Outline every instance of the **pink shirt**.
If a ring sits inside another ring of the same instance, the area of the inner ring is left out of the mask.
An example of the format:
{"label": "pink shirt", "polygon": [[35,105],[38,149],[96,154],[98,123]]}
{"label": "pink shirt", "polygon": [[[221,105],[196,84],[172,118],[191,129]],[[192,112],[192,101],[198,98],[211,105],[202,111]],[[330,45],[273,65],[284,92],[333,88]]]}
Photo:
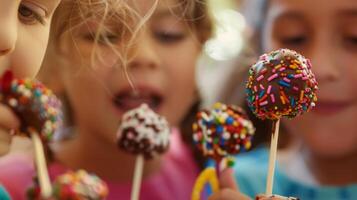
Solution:
{"label": "pink shirt", "polygon": [[[198,173],[198,168],[193,159],[187,146],[182,141],[178,133],[173,133],[171,137],[171,143],[169,151],[164,157],[163,165],[160,171],[142,181],[140,200],[185,200],[190,199],[192,187],[193,187],[194,181]],[[35,170],[33,160],[27,156],[18,154],[6,157],[0,161],[0,181],[10,194],[13,200],[25,200],[26,189],[32,184],[32,178],[35,174]],[[115,183],[104,180],[108,184],[110,193],[109,194],[108,200],[123,200],[130,199],[131,183],[126,184],[122,183]],[[64,173],[69,169],[66,167],[57,163],[53,163],[49,167],[50,176],[52,180],[57,176]]]}

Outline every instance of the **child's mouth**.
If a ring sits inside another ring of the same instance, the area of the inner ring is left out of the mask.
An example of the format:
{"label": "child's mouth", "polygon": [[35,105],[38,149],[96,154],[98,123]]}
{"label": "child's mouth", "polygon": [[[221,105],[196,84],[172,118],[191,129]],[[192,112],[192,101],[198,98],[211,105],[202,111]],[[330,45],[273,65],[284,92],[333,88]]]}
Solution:
{"label": "child's mouth", "polygon": [[137,90],[135,93],[132,89],[128,90],[125,90],[120,92],[114,97],[113,101],[115,105],[120,111],[125,112],[129,110],[133,109],[139,106],[144,103],[148,105],[150,108],[157,112],[158,112],[159,108],[162,103],[163,99],[162,95],[154,91],[146,89]]}

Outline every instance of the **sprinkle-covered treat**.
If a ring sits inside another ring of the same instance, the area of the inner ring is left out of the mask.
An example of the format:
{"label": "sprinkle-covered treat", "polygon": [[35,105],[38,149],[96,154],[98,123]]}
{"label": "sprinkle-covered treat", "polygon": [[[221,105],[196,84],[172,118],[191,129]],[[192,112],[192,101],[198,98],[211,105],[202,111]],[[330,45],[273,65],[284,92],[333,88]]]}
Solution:
{"label": "sprinkle-covered treat", "polygon": [[39,81],[28,79],[14,79],[11,72],[7,71],[0,80],[0,102],[10,107],[20,120],[21,123],[20,132],[29,136],[29,128],[33,129],[40,134],[41,138],[45,140],[49,140],[59,125],[61,120],[61,109],[60,111],[61,104],[54,94],[41,83]]}
{"label": "sprinkle-covered treat", "polygon": [[[53,184],[53,193],[49,200],[105,200],[108,195],[108,189],[107,184],[98,177],[96,175],[87,173],[85,170],[80,170],[76,172],[71,171],[57,177]],[[41,190],[39,186],[38,182],[36,178],[34,178],[34,185],[27,190],[27,200],[42,200],[40,194]]]}
{"label": "sprinkle-covered treat", "polygon": [[281,49],[267,54],[262,55],[256,63],[250,68],[248,81],[246,85],[246,89],[248,105],[254,114],[261,119],[267,119],[276,120],[283,116],[290,118],[293,118],[309,110],[314,107],[317,100],[316,93],[318,85],[314,75],[311,70],[311,62],[298,53],[288,49]]}
{"label": "sprinkle-covered treat", "polygon": [[70,172],[60,176],[56,178],[55,182],[53,184],[53,195],[54,199],[59,200],[105,200],[108,194],[108,189],[106,183],[96,176],[92,174],[90,174],[83,170],[80,170],[76,172]]}
{"label": "sprinkle-covered treat", "polygon": [[241,108],[231,105],[227,105],[219,103],[215,103],[212,110],[204,110],[198,113],[197,112],[196,121],[193,125],[193,139],[196,146],[203,154],[203,155],[214,159],[218,162],[225,157],[234,155],[245,149],[249,149],[251,146],[251,142],[255,129],[251,121],[250,122]]}
{"label": "sprinkle-covered treat", "polygon": [[169,125],[165,118],[157,114],[149,108],[147,104],[142,104],[142,105],[125,113],[122,118],[121,125],[120,129],[118,133],[118,146],[123,150],[136,155],[143,155],[147,159],[152,159],[155,155],[164,153],[168,149],[169,143],[170,130]]}
{"label": "sprinkle-covered treat", "polygon": [[259,195],[254,199],[259,200],[299,200],[299,198],[293,197],[286,197],[278,195],[267,196],[265,195]]}

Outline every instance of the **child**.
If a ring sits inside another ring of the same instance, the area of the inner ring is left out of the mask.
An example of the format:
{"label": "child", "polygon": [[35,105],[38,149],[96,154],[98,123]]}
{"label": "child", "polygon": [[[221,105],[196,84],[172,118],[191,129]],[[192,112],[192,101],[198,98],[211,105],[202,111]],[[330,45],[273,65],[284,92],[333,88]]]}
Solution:
{"label": "child", "polygon": [[[1,27],[0,32],[0,76],[6,70],[11,70],[16,77],[34,77],[37,73],[39,69],[45,53],[52,16],[60,1],[61,0],[46,0],[24,1],[0,1],[0,23]],[[0,103],[0,157],[9,151],[11,141],[10,130],[17,129],[19,126],[19,121],[8,107]],[[3,188],[0,183],[0,199],[9,199]]]}
{"label": "child", "polygon": [[[287,133],[293,138],[286,150],[281,150],[278,154],[278,165],[275,174],[274,193],[286,196],[294,196],[304,199],[357,199],[357,129],[355,125],[355,120],[357,116],[357,93],[355,88],[357,71],[357,2],[353,0],[332,0],[327,2],[322,0],[291,0],[287,1],[281,0],[264,0],[255,3],[262,9],[260,19],[256,20],[256,36],[258,54],[281,48],[288,48],[296,50],[311,60],[313,65],[313,70],[319,83],[319,87],[317,107],[311,112],[291,120],[283,120]],[[268,158],[268,150],[263,147],[245,155],[241,155],[238,159],[236,167],[236,175],[241,191],[252,197],[259,193],[264,193],[265,187]],[[252,10],[260,10],[255,6]]]}
{"label": "child", "polygon": [[[63,131],[62,135],[69,135],[73,138],[56,142],[52,147],[54,160],[49,167],[51,179],[68,170],[83,169],[95,173],[108,183],[110,193],[108,200],[129,199],[134,166],[135,157],[119,150],[116,144],[116,134],[122,114],[130,109],[146,103],[153,109],[167,118],[170,124],[175,127],[179,126],[190,109],[198,101],[195,82],[195,65],[203,44],[210,34],[211,28],[205,1],[162,0],[158,1],[137,0],[127,1],[106,1],[106,5],[96,4],[88,11],[73,9],[71,13],[63,13],[61,9],[68,10],[70,2],[63,3],[57,13],[75,20],[78,13],[88,20],[72,29],[62,32],[71,21],[61,20],[61,24],[56,24],[52,27],[54,32],[47,55],[44,69],[48,67],[49,71],[42,73],[52,78],[56,74],[58,78],[45,80],[60,94],[66,97],[68,104],[69,123],[73,126]],[[146,162],[143,177],[141,199],[180,199],[184,200],[189,199],[194,181],[199,170],[187,145],[183,143],[179,130],[174,128],[168,153],[162,157]],[[12,162],[0,163],[0,167],[9,169],[7,174],[0,173],[0,180],[4,180],[11,194],[18,199],[23,199],[26,186],[30,185],[34,170],[28,160],[15,158]],[[19,172],[24,177],[15,184],[7,180],[17,177]],[[11,169],[15,165],[22,164],[26,169],[20,172]],[[88,6],[84,3],[75,6]],[[127,80],[128,75],[133,85]]]}

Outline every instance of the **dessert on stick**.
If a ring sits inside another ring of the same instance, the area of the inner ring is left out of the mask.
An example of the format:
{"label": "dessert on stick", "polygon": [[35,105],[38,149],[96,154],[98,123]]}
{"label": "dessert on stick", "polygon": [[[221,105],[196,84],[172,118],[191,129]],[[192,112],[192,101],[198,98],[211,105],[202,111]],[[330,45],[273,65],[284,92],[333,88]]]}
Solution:
{"label": "dessert on stick", "polygon": [[122,118],[121,125],[118,132],[118,144],[119,148],[125,151],[133,154],[137,156],[135,165],[133,183],[131,197],[132,200],[138,200],[139,198],[140,187],[144,163],[144,159],[148,160],[153,158],[162,154],[167,150],[169,146],[170,130],[169,125],[166,119],[152,111],[147,104],[143,104],[137,108],[130,110],[124,114]]}
{"label": "dessert on stick", "polygon": [[312,73],[310,61],[298,53],[288,49],[280,49],[261,56],[257,62],[249,69],[249,77],[246,86],[246,90],[248,106],[257,117],[264,120],[265,119],[273,120],[273,126],[269,160],[269,165],[267,181],[266,195],[272,196],[273,180],[275,165],[280,121],[281,117],[293,118],[311,110],[315,106],[317,99],[316,93],[318,86],[314,73]]}
{"label": "dessert on stick", "polygon": [[[251,146],[251,142],[255,129],[252,123],[247,118],[245,114],[241,108],[231,105],[227,105],[220,103],[216,103],[211,110],[203,110],[196,115],[196,121],[193,125],[193,140],[195,145],[202,153],[206,157],[214,159],[218,169],[220,165],[225,165],[232,166],[234,163],[232,157],[233,156],[243,150],[249,149]],[[193,200],[200,199],[201,192],[206,182],[209,182],[213,191],[219,190],[216,169],[212,168],[206,168],[198,177],[193,190],[192,197]],[[227,162],[221,162],[225,160]]]}
{"label": "dessert on stick", "polygon": [[[53,189],[53,193],[49,199],[54,200],[105,200],[108,195],[108,188],[105,182],[95,175],[87,173],[85,170],[79,170],[75,172],[70,171],[62,175],[58,176],[55,180],[52,185]],[[27,198],[30,200],[38,200],[43,199],[40,197],[40,193],[41,189],[38,186],[36,179],[34,186],[29,189],[27,193]]]}
{"label": "dessert on stick", "polygon": [[55,182],[53,184],[53,198],[57,200],[63,200],[61,199],[72,200],[105,200],[108,194],[108,189],[106,183],[96,176],[92,174],[90,174],[83,170],[80,170],[76,172],[69,172],[60,176],[56,178]]}
{"label": "dessert on stick", "polygon": [[45,198],[49,197],[52,194],[50,181],[48,175],[46,161],[42,142],[48,142],[59,125],[61,120],[60,102],[51,91],[38,81],[29,79],[15,79],[11,71],[6,71],[0,81],[0,102],[1,102],[10,107],[20,120],[21,124],[20,129],[17,133],[25,135],[31,138],[34,146],[36,167],[39,178],[39,182],[41,187],[41,195]]}

